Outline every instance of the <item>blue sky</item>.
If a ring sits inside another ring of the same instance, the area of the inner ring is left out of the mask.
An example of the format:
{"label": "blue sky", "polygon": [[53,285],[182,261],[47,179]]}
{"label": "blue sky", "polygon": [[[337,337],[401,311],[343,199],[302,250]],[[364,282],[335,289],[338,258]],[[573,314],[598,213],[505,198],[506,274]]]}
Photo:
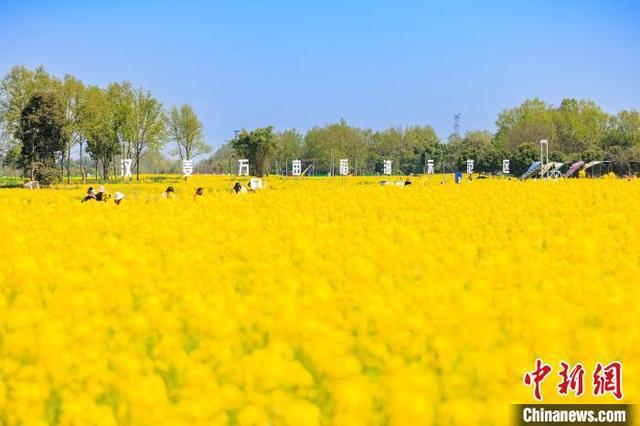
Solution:
{"label": "blue sky", "polygon": [[640,107],[640,1],[536,1],[520,2],[476,1],[249,1],[54,1],[0,0],[0,73],[5,74],[15,63],[31,67],[42,65],[53,75],[73,74],[87,83],[101,85],[126,79],[151,91],[166,105],[185,103],[193,105],[205,125],[206,141],[215,148],[233,136],[234,129],[274,125],[277,129],[294,128],[302,130],[344,118],[353,125],[378,129],[394,125],[431,124],[444,139],[452,130],[454,112],[461,112],[461,130],[492,129],[498,112],[534,96],[556,104],[564,97],[591,98],[609,112]]}

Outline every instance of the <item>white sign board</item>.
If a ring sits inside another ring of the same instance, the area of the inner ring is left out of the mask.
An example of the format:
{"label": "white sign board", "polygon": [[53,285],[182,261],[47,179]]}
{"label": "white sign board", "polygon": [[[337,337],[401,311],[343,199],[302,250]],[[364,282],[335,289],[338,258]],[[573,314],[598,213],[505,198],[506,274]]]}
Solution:
{"label": "white sign board", "polygon": [[510,160],[508,159],[504,159],[502,163],[502,173],[505,174],[510,174],[510,171],[509,166]]}
{"label": "white sign board", "polygon": [[427,174],[434,174],[434,160],[427,160]]}
{"label": "white sign board", "polygon": [[391,175],[392,173],[392,161],[390,160],[384,160],[384,169],[383,171],[384,175]]}
{"label": "white sign board", "polygon": [[132,163],[132,159],[122,159],[121,162],[121,177],[132,177],[132,173],[131,169]]}
{"label": "white sign board", "polygon": [[249,160],[247,159],[240,159],[238,160],[239,166],[238,175],[241,176],[248,176],[249,174]]}
{"label": "white sign board", "polygon": [[349,160],[347,159],[340,159],[339,166],[339,174],[344,176],[349,174]]}
{"label": "white sign board", "polygon": [[469,174],[473,173],[474,167],[474,160],[470,160],[469,158],[466,163],[467,173]]}
{"label": "white sign board", "polygon": [[292,163],[292,175],[295,176],[300,176],[302,172],[302,164],[301,160],[293,160]]}
{"label": "white sign board", "polygon": [[186,177],[191,176],[193,171],[193,161],[191,160],[183,160],[182,163],[182,167],[183,175]]}

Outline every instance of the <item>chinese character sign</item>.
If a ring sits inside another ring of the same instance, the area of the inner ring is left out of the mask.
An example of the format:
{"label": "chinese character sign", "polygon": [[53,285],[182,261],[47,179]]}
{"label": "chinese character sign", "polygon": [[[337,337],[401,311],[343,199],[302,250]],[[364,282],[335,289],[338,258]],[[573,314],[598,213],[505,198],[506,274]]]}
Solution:
{"label": "chinese character sign", "polygon": [[502,163],[502,173],[505,174],[510,174],[510,170],[509,166],[510,160],[508,159],[504,159]]}
{"label": "chinese character sign", "polygon": [[301,160],[293,160],[292,163],[292,175],[295,176],[300,176],[302,172],[302,164]]}
{"label": "chinese character sign", "polygon": [[427,174],[434,174],[434,160],[427,160]]}
{"label": "chinese character sign", "polygon": [[596,396],[603,395],[606,393],[610,393],[618,399],[622,399],[622,364],[619,362],[612,362],[604,367],[599,361],[596,365],[593,377],[593,395]]}
{"label": "chinese character sign", "polygon": [[470,160],[469,158],[466,163],[467,173],[469,174],[473,173],[474,167],[474,160]]}
{"label": "chinese character sign", "polygon": [[384,174],[387,175],[391,175],[392,173],[392,161],[390,160],[384,160]]}
{"label": "chinese character sign", "polygon": [[339,166],[339,174],[343,176],[348,175],[349,171],[349,160],[347,159],[340,159]]}
{"label": "chinese character sign", "polygon": [[183,160],[182,163],[182,167],[183,175],[186,177],[191,176],[191,175],[193,171],[193,161],[191,160]]}
{"label": "chinese character sign", "polygon": [[247,159],[240,159],[238,160],[239,166],[238,175],[241,176],[248,176],[249,174],[249,160]]}
{"label": "chinese character sign", "polygon": [[132,177],[132,173],[131,169],[132,163],[132,159],[122,159],[121,162],[121,177]]}
{"label": "chinese character sign", "polygon": [[[615,361],[605,365],[599,362],[596,363],[592,377],[592,392],[593,396],[601,396],[609,393],[619,400],[623,398],[622,383],[622,363]],[[561,361],[559,375],[560,381],[557,385],[557,393],[561,396],[568,396],[571,392],[576,397],[582,396],[585,391],[585,382],[586,370],[582,363],[578,363],[572,366],[568,362]],[[552,371],[552,366],[543,362],[542,360],[536,359],[534,370],[525,373],[523,381],[526,386],[533,386],[533,397],[539,401],[543,400],[542,389],[542,384]]]}

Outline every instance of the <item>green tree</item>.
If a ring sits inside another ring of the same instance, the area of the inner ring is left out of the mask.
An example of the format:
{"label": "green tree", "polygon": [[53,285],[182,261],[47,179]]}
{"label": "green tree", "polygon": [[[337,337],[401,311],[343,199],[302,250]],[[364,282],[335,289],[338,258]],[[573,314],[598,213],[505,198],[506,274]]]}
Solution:
{"label": "green tree", "polygon": [[303,152],[306,159],[315,161],[317,170],[322,173],[336,174],[336,166],[340,158],[351,159],[350,164],[356,174],[360,173],[364,169],[366,169],[368,149],[368,141],[371,137],[371,133],[349,125],[343,118],[338,123],[328,124],[322,127],[315,127],[309,130],[306,134],[303,141]]}
{"label": "green tree", "polygon": [[603,139],[603,146],[608,147],[617,146],[627,148],[640,147],[640,112],[635,110],[629,111],[620,111],[617,115],[609,117]]}
{"label": "green tree", "polygon": [[303,137],[295,128],[277,133],[276,138],[276,145],[274,154],[275,168],[279,173],[281,169],[286,174],[288,170],[288,166],[292,160],[299,159],[302,153],[302,143]]}
{"label": "green tree", "polygon": [[400,168],[403,173],[424,173],[427,159],[435,159],[439,157],[440,149],[440,141],[434,129],[430,126],[413,126],[405,129],[403,133],[402,144],[400,152],[401,157],[400,162]]}
{"label": "green tree", "polygon": [[178,154],[181,160],[190,160],[199,155],[210,152],[211,148],[204,140],[203,133],[203,127],[194,110],[190,105],[185,104],[178,108],[173,105],[168,114],[167,130],[170,140],[176,144],[176,150],[173,155]]}
{"label": "green tree", "polygon": [[100,168],[105,181],[109,178],[109,172],[116,155],[121,154],[121,147],[118,136],[119,122],[117,110],[118,106],[108,92],[95,86],[90,86],[84,91],[82,105],[79,111],[80,130],[87,143],[87,151],[95,163],[97,180]]}
{"label": "green tree", "polygon": [[557,142],[556,146],[558,150],[564,153],[579,153],[600,146],[605,132],[608,119],[608,115],[603,111],[592,101],[587,100],[563,99],[560,106],[555,113],[554,120],[556,128],[556,132]]}
{"label": "green tree", "polygon": [[517,176],[523,174],[533,162],[540,160],[540,149],[538,144],[531,142],[520,144],[518,147],[510,156],[510,169],[511,173]]}
{"label": "green tree", "polygon": [[393,167],[396,171],[403,159],[403,142],[404,132],[402,128],[393,127],[373,133],[371,140],[368,165],[370,170],[372,170],[376,173],[382,173],[384,168],[384,160],[391,160]]}
{"label": "green tree", "polygon": [[553,150],[556,139],[556,126],[554,120],[555,112],[550,105],[537,98],[524,101],[519,107],[507,109],[500,113],[496,122],[497,130],[495,137],[496,146],[505,149],[511,153],[524,143],[537,143],[543,139],[549,140],[549,148]]}
{"label": "green tree", "polygon": [[34,94],[38,92],[46,92],[52,90],[57,91],[60,82],[46,73],[43,67],[39,67],[32,71],[22,66],[14,66],[0,81],[0,131],[3,135],[0,139],[0,150],[6,153],[11,152],[18,152],[21,150],[20,141],[15,135],[17,129],[21,118],[21,113]]}
{"label": "green tree", "polygon": [[19,123],[15,133],[17,139],[21,141],[22,145],[19,162],[24,171],[30,175],[31,179],[42,180],[45,184],[50,183],[55,173],[51,171],[55,169],[56,156],[61,153],[64,147],[65,129],[67,125],[65,109],[58,95],[52,91],[34,94],[21,112]]}
{"label": "green tree", "polygon": [[219,147],[210,158],[199,164],[200,169],[211,173],[222,174],[232,174],[235,167],[237,168],[239,156],[232,146],[231,141]]}
{"label": "green tree", "polygon": [[131,143],[131,152],[136,175],[136,180],[139,180],[141,159],[152,150],[158,150],[163,146],[166,141],[166,116],[160,102],[152,96],[150,92],[138,89],[133,92],[133,101],[131,105],[130,113],[127,118],[127,130],[128,138]]}
{"label": "green tree", "polygon": [[506,157],[502,150],[494,146],[492,133],[485,131],[470,131],[466,133],[462,139],[454,141],[451,145],[451,153],[458,169],[464,169],[467,159],[474,159],[474,170],[482,172],[492,172],[500,169],[502,159]]}
{"label": "green tree", "polygon": [[[63,163],[66,159],[66,166],[67,184],[70,180],[71,150],[76,145],[80,145],[80,150],[82,150],[82,144],[84,140],[81,130],[81,125],[80,121],[81,117],[80,111],[83,98],[84,86],[81,81],[70,75],[65,75],[61,87],[61,96],[64,104],[67,121],[67,128],[65,132],[67,136],[64,142],[63,157]],[[82,168],[80,173],[84,174]]]}
{"label": "green tree", "polygon": [[252,166],[255,176],[264,176],[271,157],[275,151],[276,147],[276,135],[274,134],[272,125],[264,128],[259,128],[249,132],[242,130],[238,136],[230,142],[232,146],[238,155],[249,160],[250,166]]}

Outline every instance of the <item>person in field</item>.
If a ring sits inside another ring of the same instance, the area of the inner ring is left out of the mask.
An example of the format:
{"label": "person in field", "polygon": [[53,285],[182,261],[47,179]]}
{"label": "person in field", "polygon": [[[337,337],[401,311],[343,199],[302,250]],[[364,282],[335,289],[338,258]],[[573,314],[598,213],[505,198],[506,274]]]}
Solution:
{"label": "person in field", "polygon": [[412,184],[412,183],[410,179],[411,178],[406,178],[405,183],[404,181],[404,186],[408,186]]}
{"label": "person in field", "polygon": [[125,195],[121,192],[116,192],[114,196],[114,203],[118,206],[125,197]]}
{"label": "person in field", "polygon": [[166,190],[162,193],[162,197],[165,198],[174,198],[175,196],[175,192],[173,186],[168,186]]}
{"label": "person in field", "polygon": [[198,187],[195,192],[193,197],[194,201],[199,197],[203,196],[204,192],[204,188],[202,187]]}
{"label": "person in field", "polygon": [[98,201],[107,201],[107,199],[106,190],[104,186],[100,186],[97,193],[95,195],[95,199]]}
{"label": "person in field", "polygon": [[232,191],[237,194],[240,193],[247,192],[246,188],[245,188],[238,182],[236,182],[234,186]]}
{"label": "person in field", "polygon": [[83,198],[82,201],[83,203],[88,201],[95,200],[96,200],[96,194],[93,188],[94,187],[89,187],[86,194]]}

